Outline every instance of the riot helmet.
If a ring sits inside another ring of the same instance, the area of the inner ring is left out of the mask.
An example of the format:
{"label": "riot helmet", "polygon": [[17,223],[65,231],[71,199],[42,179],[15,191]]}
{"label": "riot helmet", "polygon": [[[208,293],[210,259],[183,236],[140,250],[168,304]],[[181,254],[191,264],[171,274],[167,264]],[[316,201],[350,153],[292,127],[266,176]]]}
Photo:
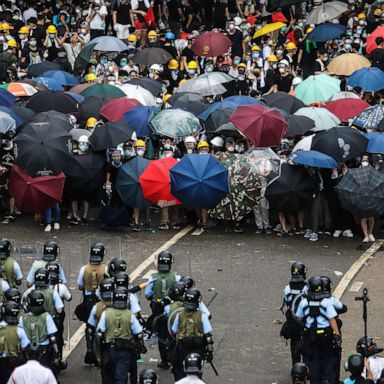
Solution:
{"label": "riot helmet", "polygon": [[128,289],[129,283],[129,275],[124,272],[119,272],[114,275],[113,280],[116,288],[117,287],[124,287]]}
{"label": "riot helmet", "polygon": [[125,272],[127,268],[127,264],[125,260],[118,258],[114,258],[109,262],[108,267],[108,273],[110,277],[113,277],[116,273],[121,272]]}
{"label": "riot helmet", "polygon": [[92,264],[97,265],[102,263],[106,252],[105,246],[101,243],[96,243],[92,245],[90,249],[90,256],[89,263]]}
{"label": "riot helmet", "polygon": [[331,279],[327,276],[321,276],[322,282],[323,280],[324,297],[328,298],[331,297],[332,284]]}
{"label": "riot helmet", "polygon": [[291,281],[294,282],[305,282],[306,276],[306,269],[305,265],[301,262],[294,262],[291,266]]}
{"label": "riot helmet", "polygon": [[59,248],[58,244],[54,241],[49,241],[45,243],[43,247],[43,260],[48,262],[53,261],[55,261],[59,253]]}
{"label": "riot helmet", "polygon": [[128,302],[128,292],[127,288],[123,287],[118,287],[114,290],[113,295],[113,308],[122,309],[123,309],[127,308]]}
{"label": "riot helmet", "polygon": [[45,268],[38,268],[35,273],[35,287],[38,289],[43,289],[48,287],[49,283],[49,271]]}
{"label": "riot helmet", "polygon": [[39,315],[45,312],[44,305],[44,295],[40,291],[35,289],[30,292],[27,298],[27,307],[30,312],[35,315]]}
{"label": "riot helmet", "polygon": [[197,353],[189,353],[185,358],[183,363],[184,367],[184,372],[187,374],[200,374],[202,371],[202,360],[201,356]]}
{"label": "riot helmet", "polygon": [[159,273],[160,272],[168,272],[170,271],[172,266],[173,258],[172,254],[168,251],[163,251],[159,253],[158,258],[158,265],[157,265]]}
{"label": "riot helmet", "polygon": [[12,247],[11,243],[8,239],[4,238],[0,240],[0,260],[4,260],[8,258],[10,255]]}
{"label": "riot helmet", "polygon": [[182,303],[186,289],[185,285],[183,282],[179,281],[179,282],[172,283],[168,290],[168,295],[171,300],[176,301],[181,301]]}
{"label": "riot helmet", "polygon": [[182,276],[179,281],[183,283],[184,283],[186,291],[187,290],[190,288],[194,287],[195,284],[193,278],[189,276]]}
{"label": "riot helmet", "polygon": [[356,346],[356,350],[357,352],[365,357],[369,357],[374,355],[375,354],[382,352],[383,350],[382,348],[378,348],[376,343],[373,338],[369,337],[365,338],[366,337],[361,337],[358,341]]}
{"label": "riot helmet", "polygon": [[191,288],[186,291],[186,292],[184,296],[184,300],[183,304],[184,308],[191,311],[195,311],[199,309],[199,304],[201,300],[201,294],[199,290],[195,288]]}
{"label": "riot helmet", "polygon": [[157,373],[152,369],[147,369],[149,368],[145,369],[140,373],[139,380],[139,384],[157,384],[158,382],[158,378]]}
{"label": "riot helmet", "polygon": [[362,373],[364,369],[364,357],[360,354],[354,354],[349,356],[347,364],[347,369],[351,374],[354,377],[359,377]]}
{"label": "riot helmet", "polygon": [[113,279],[109,278],[105,278],[107,279],[102,280],[100,284],[100,296],[102,300],[107,301],[111,301],[112,299],[112,295],[115,287]]}
{"label": "riot helmet", "polygon": [[291,370],[291,375],[292,381],[294,384],[299,383],[305,383],[307,380],[309,376],[309,370],[307,365],[303,363],[299,362],[294,364]]}
{"label": "riot helmet", "polygon": [[8,302],[8,301],[12,301],[17,303],[20,304],[21,302],[21,298],[22,298],[21,294],[17,288],[11,288],[7,290],[4,293],[3,301]]}
{"label": "riot helmet", "polygon": [[323,281],[320,276],[314,276],[309,279],[308,284],[308,299],[313,300],[317,301],[323,299],[324,297]]}
{"label": "riot helmet", "polygon": [[48,271],[49,284],[53,286],[59,283],[60,281],[60,277],[59,279],[60,273],[60,266],[57,262],[53,261],[51,261],[46,264],[46,268]]}
{"label": "riot helmet", "polygon": [[18,324],[19,304],[13,301],[6,301],[1,307],[1,317],[7,324],[11,324],[15,325]]}

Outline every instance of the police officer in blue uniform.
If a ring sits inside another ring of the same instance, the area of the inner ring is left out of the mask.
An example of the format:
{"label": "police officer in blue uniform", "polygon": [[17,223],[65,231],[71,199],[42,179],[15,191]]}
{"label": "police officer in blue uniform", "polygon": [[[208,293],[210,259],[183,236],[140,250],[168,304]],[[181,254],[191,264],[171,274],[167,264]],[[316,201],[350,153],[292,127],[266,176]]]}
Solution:
{"label": "police officer in blue uniform", "polygon": [[308,365],[312,384],[319,384],[325,382],[333,382],[334,378],[334,369],[336,361],[336,357],[335,348],[341,349],[341,335],[336,321],[337,313],[330,299],[325,297],[323,281],[320,276],[313,276],[308,282],[308,292],[307,297],[300,301],[298,308],[295,314],[298,320],[303,322],[304,328],[303,338],[301,342],[301,351],[303,355],[304,362]]}

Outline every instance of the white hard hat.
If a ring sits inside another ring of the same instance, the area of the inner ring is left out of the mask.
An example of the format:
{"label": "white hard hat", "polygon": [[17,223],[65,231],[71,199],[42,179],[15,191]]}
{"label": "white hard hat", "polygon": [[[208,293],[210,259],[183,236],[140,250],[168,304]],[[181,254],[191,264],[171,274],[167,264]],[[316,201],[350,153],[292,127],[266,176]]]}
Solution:
{"label": "white hard hat", "polygon": [[241,17],[237,16],[233,19],[234,21],[236,26],[240,26],[242,24],[243,20]]}
{"label": "white hard hat", "polygon": [[88,136],[84,135],[83,135],[79,137],[78,141],[79,143],[81,142],[85,143],[89,143],[89,141]]}
{"label": "white hard hat", "polygon": [[219,137],[221,136],[218,136],[214,137],[211,141],[210,139],[210,143],[214,146],[218,147],[222,147],[224,146],[224,142],[223,138]]}
{"label": "white hard hat", "polygon": [[300,84],[302,81],[303,80],[299,77],[294,77],[292,81],[292,85],[294,86]]}
{"label": "white hard hat", "polygon": [[161,65],[157,64],[152,64],[149,69],[154,71],[161,72],[163,71],[163,69]]}
{"label": "white hard hat", "polygon": [[196,139],[192,136],[188,136],[184,139],[184,143],[196,143]]}
{"label": "white hard hat", "polygon": [[286,60],[284,59],[280,61],[279,64],[282,64],[288,67],[289,67],[289,62]]}

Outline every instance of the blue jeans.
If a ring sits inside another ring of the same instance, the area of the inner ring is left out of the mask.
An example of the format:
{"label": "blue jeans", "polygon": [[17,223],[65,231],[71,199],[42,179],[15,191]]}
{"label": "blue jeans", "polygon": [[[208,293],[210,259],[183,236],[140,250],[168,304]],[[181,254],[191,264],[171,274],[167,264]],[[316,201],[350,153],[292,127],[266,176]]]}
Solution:
{"label": "blue jeans", "polygon": [[[60,212],[60,208],[58,203],[56,203],[56,204],[47,210],[44,214],[44,218],[45,224],[52,224],[52,222],[60,223],[60,219],[61,217]],[[53,218],[53,222],[52,220]]]}

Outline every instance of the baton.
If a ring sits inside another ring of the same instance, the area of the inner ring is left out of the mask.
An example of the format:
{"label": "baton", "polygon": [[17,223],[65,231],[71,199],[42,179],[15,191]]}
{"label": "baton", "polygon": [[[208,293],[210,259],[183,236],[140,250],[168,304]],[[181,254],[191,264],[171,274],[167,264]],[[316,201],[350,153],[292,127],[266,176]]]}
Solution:
{"label": "baton", "polygon": [[219,376],[218,372],[213,362],[214,361],[210,361],[209,363],[211,366],[216,376]]}

